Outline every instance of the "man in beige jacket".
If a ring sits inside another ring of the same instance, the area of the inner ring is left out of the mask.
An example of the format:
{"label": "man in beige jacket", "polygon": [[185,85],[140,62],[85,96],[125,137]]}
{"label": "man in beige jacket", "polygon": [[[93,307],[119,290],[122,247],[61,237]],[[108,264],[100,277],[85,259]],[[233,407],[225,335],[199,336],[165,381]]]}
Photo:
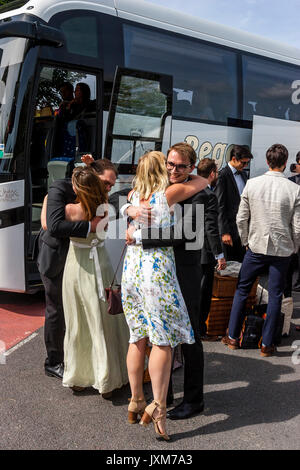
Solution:
{"label": "man in beige jacket", "polygon": [[222,342],[232,349],[238,349],[240,334],[245,315],[244,309],[246,300],[253,284],[258,276],[267,268],[269,273],[268,284],[269,298],[266,318],[263,329],[261,355],[270,356],[275,352],[274,339],[277,321],[280,314],[282,297],[286,275],[291,255],[297,251],[300,245],[300,186],[294,184],[283,175],[288,158],[288,150],[282,145],[276,144],[269,148],[266,154],[269,170],[263,175],[249,180],[246,185],[242,194],[237,219],[237,225],[242,244],[248,248],[239,274],[239,278],[230,316],[228,336],[223,337]]}

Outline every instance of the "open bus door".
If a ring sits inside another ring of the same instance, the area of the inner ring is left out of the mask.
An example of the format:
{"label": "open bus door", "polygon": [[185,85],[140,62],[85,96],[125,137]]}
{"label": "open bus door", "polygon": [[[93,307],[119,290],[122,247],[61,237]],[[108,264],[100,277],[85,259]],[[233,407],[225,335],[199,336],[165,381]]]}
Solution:
{"label": "open bus door", "polygon": [[[131,190],[130,184],[135,173],[139,158],[146,152],[150,150],[157,150],[165,153],[169,148],[171,141],[173,82],[171,76],[117,67],[114,82],[108,118],[104,153],[105,157],[110,159],[117,166],[119,174],[119,184],[116,185],[115,190],[126,189]],[[117,267],[124,244],[125,227],[119,228],[117,220],[113,229],[113,223],[109,224],[107,243],[108,252],[114,269]],[[120,283],[121,264],[117,276]]]}
{"label": "open bus door", "polygon": [[170,145],[171,133],[172,99],[173,88],[171,76],[117,67],[114,82],[107,125],[105,148],[104,155],[117,165],[120,176],[125,175],[134,175],[139,158],[147,151],[152,150],[166,151]]}

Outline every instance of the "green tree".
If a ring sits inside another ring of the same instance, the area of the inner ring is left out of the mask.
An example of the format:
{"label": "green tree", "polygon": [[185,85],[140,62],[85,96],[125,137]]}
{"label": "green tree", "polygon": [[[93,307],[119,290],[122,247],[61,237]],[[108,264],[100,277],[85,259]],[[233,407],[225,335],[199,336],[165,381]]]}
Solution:
{"label": "green tree", "polygon": [[18,8],[24,5],[29,0],[0,0],[0,11],[1,13],[7,10]]}

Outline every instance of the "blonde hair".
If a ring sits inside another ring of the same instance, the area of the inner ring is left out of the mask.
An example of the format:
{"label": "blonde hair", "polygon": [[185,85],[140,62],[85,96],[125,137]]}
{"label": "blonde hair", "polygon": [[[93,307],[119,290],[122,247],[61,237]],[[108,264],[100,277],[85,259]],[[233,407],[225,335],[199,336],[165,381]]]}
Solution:
{"label": "blonde hair", "polygon": [[104,184],[96,174],[93,169],[86,167],[79,167],[74,169],[72,176],[72,181],[73,187],[77,197],[76,202],[81,204],[85,217],[85,219],[89,221],[93,219],[96,215],[97,208],[102,204],[107,203],[107,191]]}
{"label": "blonde hair", "polygon": [[139,160],[136,172],[136,175],[133,181],[133,189],[138,192],[141,199],[147,200],[153,192],[164,191],[169,185],[169,180],[166,165],[166,159],[164,153],[157,151],[150,151],[143,155]]}

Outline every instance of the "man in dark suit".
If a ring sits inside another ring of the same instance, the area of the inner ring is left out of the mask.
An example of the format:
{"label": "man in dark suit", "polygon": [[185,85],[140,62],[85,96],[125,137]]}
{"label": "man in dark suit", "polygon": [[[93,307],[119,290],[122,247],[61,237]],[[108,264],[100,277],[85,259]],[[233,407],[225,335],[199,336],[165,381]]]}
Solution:
{"label": "man in dark suit", "polygon": [[218,199],[219,211],[219,229],[222,240],[224,254],[227,261],[231,260],[235,261],[242,262],[245,252],[244,246],[242,247],[236,224],[236,217],[238,210],[242,193],[247,181],[247,175],[243,168],[247,166],[253,157],[248,148],[236,144],[231,151],[230,156],[230,160],[223,170],[221,170],[216,187],[215,193]]}
{"label": "man in dark suit", "polygon": [[[47,354],[45,362],[45,374],[62,379],[63,373],[63,346],[65,327],[62,298],[62,284],[63,272],[69,245],[69,237],[75,237],[86,238],[90,232],[96,232],[96,228],[101,218],[96,216],[92,221],[69,222],[65,220],[65,205],[75,202],[76,196],[73,190],[71,179],[56,180],[49,188],[47,202],[45,230],[41,230],[39,237],[39,251],[37,259],[37,264],[45,290],[45,297],[46,305],[45,316],[44,337]],[[97,173],[109,191],[115,183],[117,175],[116,169],[109,160],[101,159],[91,163],[90,167]]]}
{"label": "man in dark suit", "polygon": [[[182,220],[170,229],[143,229],[134,233],[134,227],[129,228],[129,241],[133,238],[145,248],[168,246],[174,246],[177,276],[186,305],[195,336],[195,344],[182,344],[182,350],[184,358],[184,397],[182,402],[166,415],[171,419],[184,419],[203,411],[204,407],[203,396],[203,378],[204,360],[200,329],[200,318],[199,314],[200,304],[199,288],[201,283],[201,247],[200,240],[188,240],[181,234],[181,228],[189,226],[194,233],[199,227],[199,221],[203,229],[203,220],[197,220],[199,206],[202,210],[203,199],[199,193],[179,204]],[[167,155],[167,167],[170,183],[178,183],[186,181],[195,167],[196,159],[196,154],[193,148],[185,143],[177,143],[170,148]]]}
{"label": "man in dark suit", "polygon": [[[291,258],[291,262],[287,276],[287,292],[283,295],[287,296],[291,296],[291,291],[300,292],[300,249],[297,254],[293,254]],[[297,173],[289,178],[289,180],[299,185],[300,185],[300,152],[298,152],[296,156],[296,164],[294,164],[293,173]],[[298,269],[298,277],[292,289],[293,274],[296,269]],[[297,330],[300,331],[300,328]]]}
{"label": "man in dark suit", "polygon": [[222,249],[220,236],[218,228],[218,201],[216,196],[213,191],[217,182],[218,176],[218,169],[214,160],[209,158],[204,158],[199,163],[197,169],[197,174],[208,179],[208,187],[199,193],[203,198],[204,210],[204,244],[201,253],[201,259],[202,277],[200,289],[200,333],[203,340],[210,340],[215,338],[206,335],[207,328],[206,321],[210,310],[215,267],[217,265],[217,270],[223,270],[226,266],[226,261]]}

